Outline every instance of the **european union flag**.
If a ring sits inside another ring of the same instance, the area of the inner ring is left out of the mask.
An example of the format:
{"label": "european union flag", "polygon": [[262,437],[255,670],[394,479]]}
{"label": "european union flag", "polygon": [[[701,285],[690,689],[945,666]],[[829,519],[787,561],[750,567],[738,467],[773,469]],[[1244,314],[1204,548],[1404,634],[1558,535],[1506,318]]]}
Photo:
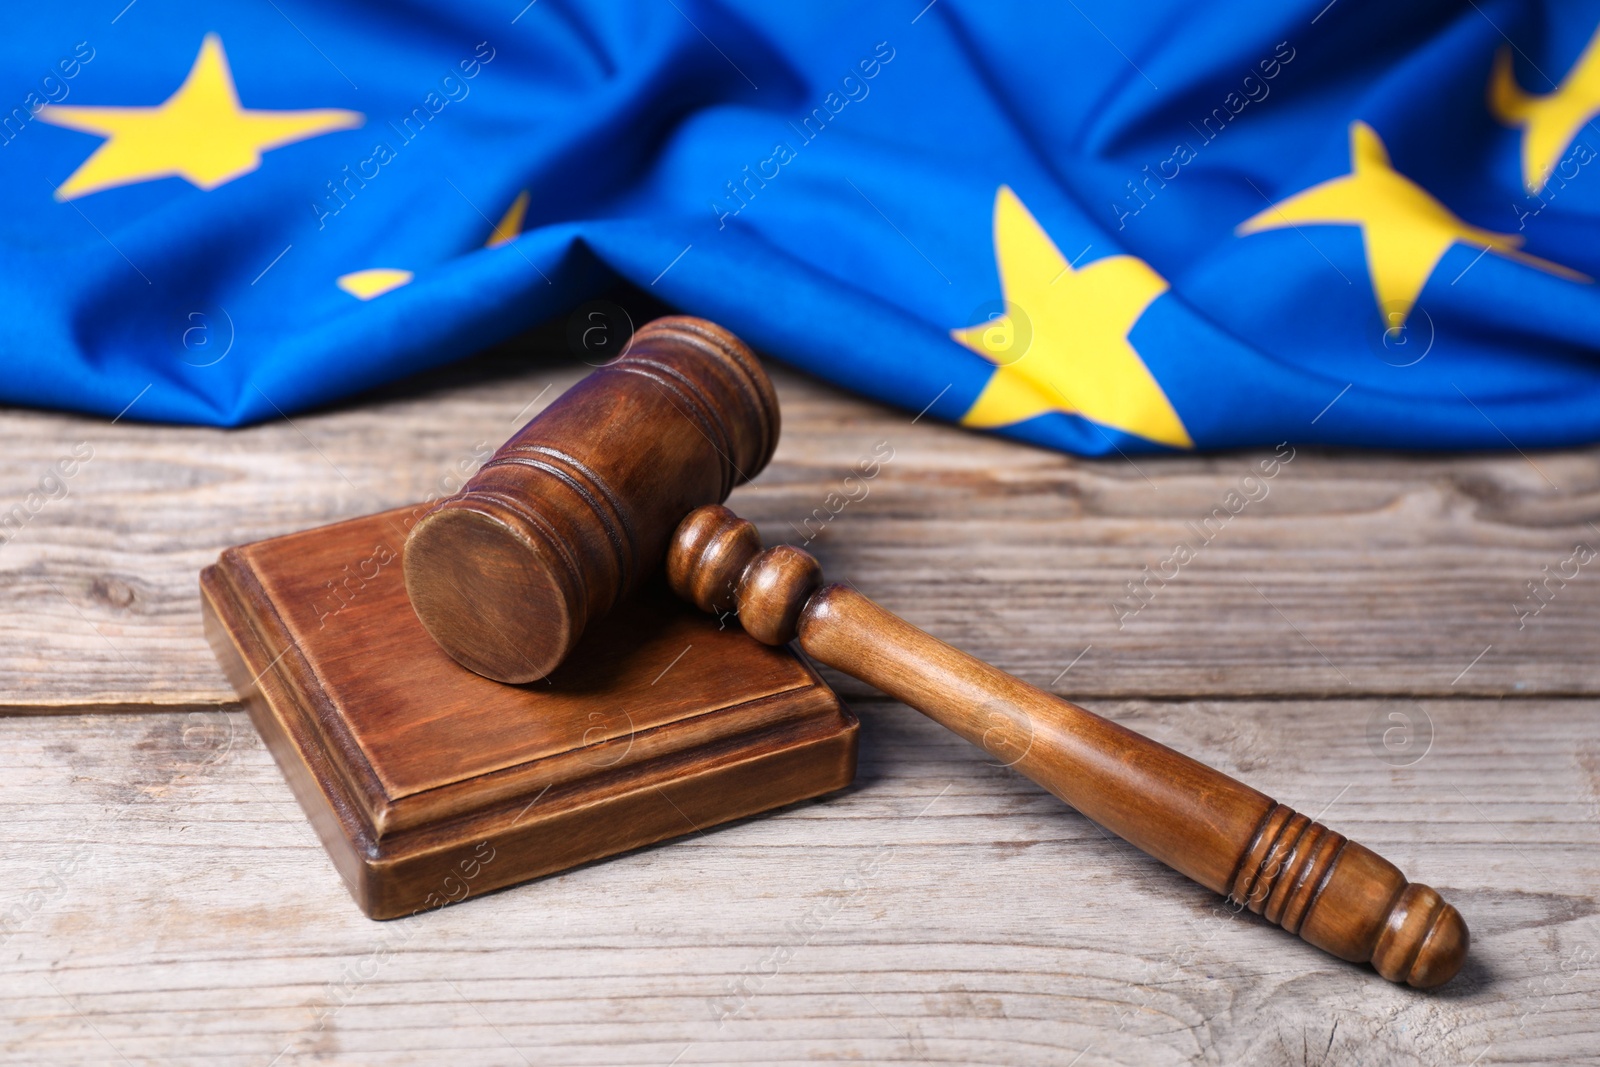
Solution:
{"label": "european union flag", "polygon": [[335,5],[289,0],[243,5],[113,0],[109,4],[27,5],[7,14],[0,113],[3,399],[15,403],[227,426],[275,417],[463,356],[567,309],[623,279],[688,312],[716,319],[774,357],[906,409],[1078,453],[1213,449],[1290,440],[1410,448],[1534,447],[1594,440],[1600,427],[1600,32],[1600,4],[1343,0],[1024,4],[956,0],[778,5],[752,0],[647,0],[633,5],[530,0]]}

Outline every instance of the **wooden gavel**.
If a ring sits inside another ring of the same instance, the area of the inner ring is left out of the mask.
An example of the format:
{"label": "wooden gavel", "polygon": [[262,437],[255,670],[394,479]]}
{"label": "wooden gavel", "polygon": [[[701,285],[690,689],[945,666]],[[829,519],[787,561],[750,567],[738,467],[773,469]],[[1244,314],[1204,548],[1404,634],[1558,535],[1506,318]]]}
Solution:
{"label": "wooden gavel", "polygon": [[754,526],[720,505],[733,486],[760,471],[776,446],[779,408],[770,383],[752,354],[733,336],[703,320],[668,317],[641,328],[627,352],[568,391],[508,442],[457,496],[436,505],[415,526],[404,554],[407,587],[420,620],[447,652],[478,673],[510,683],[541,679],[567,655],[587,626],[616,606],[663,557],[671,589],[706,612],[735,612],[746,633],[769,645],[797,641],[808,656],[866,682],[918,710],[1032,779],[1091,819],[1187,876],[1342,959],[1371,963],[1382,977],[1423,989],[1441,985],[1457,973],[1469,947],[1469,932],[1457,910],[1383,858],[1217,770],[998,670],[927,635],[846,585],[824,585],[813,556],[787,544],[763,549]]}

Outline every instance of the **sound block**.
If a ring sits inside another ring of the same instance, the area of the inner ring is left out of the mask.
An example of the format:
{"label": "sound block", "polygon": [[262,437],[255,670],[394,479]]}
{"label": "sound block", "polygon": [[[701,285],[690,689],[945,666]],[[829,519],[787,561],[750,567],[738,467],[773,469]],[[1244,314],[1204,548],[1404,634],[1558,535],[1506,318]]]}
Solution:
{"label": "sound block", "polygon": [[374,920],[407,915],[839,789],[853,781],[858,723],[811,667],[790,649],[769,647],[675,599],[660,583],[616,609],[547,680],[516,686],[492,682],[458,665],[426,635],[407,598],[400,566],[406,531],[421,508],[404,508],[226,550],[200,577],[208,638],[265,741],[359,905]]}

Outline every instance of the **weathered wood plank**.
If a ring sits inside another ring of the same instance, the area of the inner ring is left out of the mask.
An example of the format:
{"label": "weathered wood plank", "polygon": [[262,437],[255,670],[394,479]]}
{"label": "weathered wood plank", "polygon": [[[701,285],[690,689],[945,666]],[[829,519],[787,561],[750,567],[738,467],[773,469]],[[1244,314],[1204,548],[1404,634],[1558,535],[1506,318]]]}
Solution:
{"label": "weathered wood plank", "polygon": [[[850,792],[415,918],[380,925],[362,919],[240,712],[0,718],[0,824],[7,863],[0,866],[2,1061],[71,1063],[654,1064],[810,1062],[1044,1064],[1590,1064],[1600,1041],[1600,836],[1600,719],[1591,700],[1116,702],[1101,709],[1252,782],[1384,853],[1461,905],[1476,938],[1468,970],[1445,991],[1421,995],[1334,960],[1247,916],[1122,844],[903,706],[863,702],[862,775]],[[1394,710],[1432,724],[1432,745],[1420,760],[1373,747],[1368,724]]]}
{"label": "weathered wood plank", "polygon": [[[990,438],[872,405],[773,366],[784,406],[785,436],[771,469],[731,501],[774,541],[807,537],[827,569],[938,635],[1035,683],[1080,696],[1600,694],[1600,661],[1591,654],[1600,608],[1594,564],[1568,563],[1536,616],[1525,584],[1560,572],[1578,542],[1600,549],[1600,449],[1522,455],[1411,457],[1298,451],[1270,480],[1242,483],[1272,453],[1083,461]],[[454,477],[587,369],[555,352],[511,349],[345,408],[233,432],[106,422],[10,409],[0,414],[0,514],[21,503],[59,459],[91,446],[94,456],[0,548],[0,709],[39,711],[87,705],[201,707],[232,698],[201,637],[195,575],[223,547],[407,503],[455,485]],[[1161,568],[1184,539],[1199,550],[1133,601],[1125,585]],[[872,479],[844,481],[881,441],[894,453]],[[1229,516],[1229,491],[1258,496]]]}

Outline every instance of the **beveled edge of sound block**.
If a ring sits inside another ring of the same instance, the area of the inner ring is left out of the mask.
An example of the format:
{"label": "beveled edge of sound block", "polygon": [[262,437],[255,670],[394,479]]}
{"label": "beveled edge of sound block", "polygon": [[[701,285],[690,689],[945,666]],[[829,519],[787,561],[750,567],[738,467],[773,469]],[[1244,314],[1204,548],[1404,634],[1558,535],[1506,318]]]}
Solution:
{"label": "beveled edge of sound block", "polygon": [[803,659],[799,660],[816,684],[766,696],[715,713],[749,711],[762,726],[668,755],[608,770],[587,778],[554,782],[532,797],[497,791],[491,803],[460,817],[388,832],[372,819],[372,799],[360,790],[383,791],[347,731],[330,730],[321,717],[333,706],[316,689],[315,675],[291,646],[274,656],[262,630],[271,624],[246,604],[224,572],[230,560],[226,551],[218,563],[201,571],[202,608],[208,641],[359,907],[372,919],[395,919],[844,788],[855,778],[858,725],[854,717]]}

